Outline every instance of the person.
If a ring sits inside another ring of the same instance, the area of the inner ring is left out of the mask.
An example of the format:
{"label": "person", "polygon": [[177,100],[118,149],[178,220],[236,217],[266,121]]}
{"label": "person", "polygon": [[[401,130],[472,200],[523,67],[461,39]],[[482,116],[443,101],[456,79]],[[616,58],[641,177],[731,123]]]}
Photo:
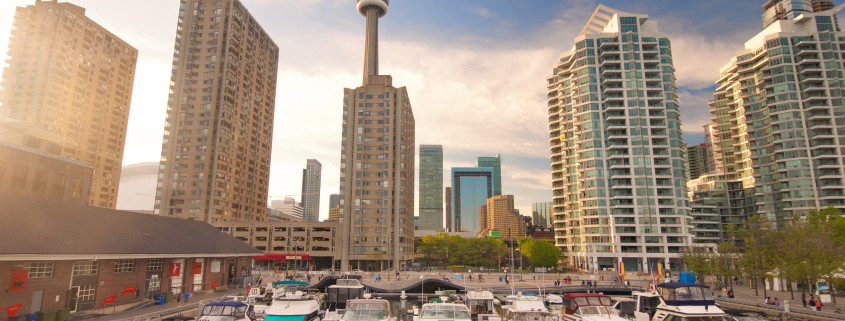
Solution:
{"label": "person", "polygon": [[821,301],[821,297],[819,297],[816,301],[816,311],[821,312],[822,312],[822,306],[823,306]]}
{"label": "person", "polygon": [[771,304],[770,296],[769,298],[768,296],[765,300],[765,304]]}
{"label": "person", "polygon": [[378,274],[375,274],[375,281],[378,281],[376,282],[380,281],[379,276]]}
{"label": "person", "polygon": [[802,303],[805,310],[807,307],[807,301],[806,294],[804,293],[802,293],[801,298]]}
{"label": "person", "polygon": [[808,303],[812,311],[816,311],[816,307],[815,300],[814,296],[811,293],[810,298]]}
{"label": "person", "polygon": [[775,304],[776,306],[780,306],[780,301],[776,296],[775,300]]}
{"label": "person", "polygon": [[727,295],[728,293],[728,298],[734,298],[734,295],[732,289],[728,290]]}
{"label": "person", "polygon": [[468,279],[471,283],[472,279],[472,274],[468,274]]}
{"label": "person", "polygon": [[722,293],[721,297],[723,298],[727,297],[727,288],[725,287],[722,288]]}
{"label": "person", "polygon": [[585,286],[585,281],[583,280],[582,279],[581,286]]}

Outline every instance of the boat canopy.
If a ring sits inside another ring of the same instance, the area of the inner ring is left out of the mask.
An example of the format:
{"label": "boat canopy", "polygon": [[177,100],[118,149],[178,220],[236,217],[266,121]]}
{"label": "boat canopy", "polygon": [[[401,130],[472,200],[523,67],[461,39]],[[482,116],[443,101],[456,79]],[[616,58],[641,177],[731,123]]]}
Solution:
{"label": "boat canopy", "polygon": [[668,282],[655,285],[656,289],[666,304],[675,306],[696,305],[715,305],[715,300],[709,288],[701,285],[683,282]]}
{"label": "boat canopy", "polygon": [[227,301],[225,302],[212,302],[205,305],[208,306],[227,306],[238,307],[247,306],[247,304],[240,302]]}
{"label": "boat canopy", "polygon": [[274,285],[305,285],[305,286],[309,285],[309,283],[305,281],[293,280],[279,280],[281,281],[276,281],[275,280]]}

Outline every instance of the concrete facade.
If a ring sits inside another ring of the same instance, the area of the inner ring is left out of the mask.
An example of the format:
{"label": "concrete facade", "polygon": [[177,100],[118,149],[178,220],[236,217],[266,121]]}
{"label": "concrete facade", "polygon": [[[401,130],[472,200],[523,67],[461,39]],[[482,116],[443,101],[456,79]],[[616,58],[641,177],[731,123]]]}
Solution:
{"label": "concrete facade", "polygon": [[89,165],[42,151],[5,142],[0,139],[0,193],[4,193],[59,201],[82,205],[89,204],[89,199],[93,172],[93,168]]}
{"label": "concrete facade", "polygon": [[155,214],[210,222],[233,221],[257,221],[266,220],[279,48],[239,0],[224,0],[212,2],[185,0],[180,7],[165,125],[162,144],[159,178],[156,189]]}
{"label": "concrete facade", "polygon": [[86,16],[84,8],[68,3],[53,1],[35,1],[35,4],[16,8],[8,51],[9,60],[3,74],[0,102],[0,124],[15,126],[27,131],[38,132],[37,136],[61,146],[60,150],[50,152],[91,165],[95,174],[91,180],[89,205],[115,209],[117,198],[128,118],[138,51],[115,35]]}
{"label": "concrete facade", "polygon": [[340,224],[336,222],[324,222],[292,221],[290,222],[229,222],[213,224],[219,229],[267,254],[279,254],[297,256],[307,255],[316,269],[329,268],[338,268],[339,260],[339,251],[344,242],[340,237]]}

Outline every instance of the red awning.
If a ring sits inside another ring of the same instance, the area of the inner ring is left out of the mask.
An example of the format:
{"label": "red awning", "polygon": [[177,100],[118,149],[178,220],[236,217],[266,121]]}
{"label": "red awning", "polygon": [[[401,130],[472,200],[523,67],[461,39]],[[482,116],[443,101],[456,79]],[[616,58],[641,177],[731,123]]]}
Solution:
{"label": "red awning", "polygon": [[271,253],[259,256],[253,256],[253,260],[270,261],[275,261],[284,262],[288,260],[310,260],[310,256],[306,253],[304,254],[300,253],[294,254]]}

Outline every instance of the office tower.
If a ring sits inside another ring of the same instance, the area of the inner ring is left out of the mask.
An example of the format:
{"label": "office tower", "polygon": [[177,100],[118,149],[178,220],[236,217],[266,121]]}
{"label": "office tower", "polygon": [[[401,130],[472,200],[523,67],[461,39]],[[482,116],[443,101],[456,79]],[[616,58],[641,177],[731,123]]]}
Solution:
{"label": "office tower", "polygon": [[705,143],[696,145],[686,146],[684,150],[686,157],[687,169],[688,173],[687,175],[688,179],[693,179],[697,178],[713,169],[710,167],[710,163],[708,157],[710,153],[710,147]]}
{"label": "office tower", "polygon": [[479,207],[486,204],[486,200],[493,196],[494,169],[489,167],[479,168],[471,167],[473,168],[452,168],[452,217],[454,232],[472,232],[477,233],[481,231],[482,226]]}
{"label": "office tower", "polygon": [[314,222],[319,220],[319,209],[321,178],[321,163],[315,159],[308,159],[306,167],[303,171],[302,180],[302,188],[301,203],[304,209],[304,219],[307,221]]}
{"label": "office tower", "polygon": [[825,11],[832,9],[834,5],[833,1],[827,0],[769,0],[762,6],[763,12],[762,19],[764,24],[764,28],[769,26],[779,20],[790,20],[802,14]]}
{"label": "office tower", "polygon": [[489,232],[495,230],[501,232],[501,237],[505,239],[519,239],[526,236],[525,222],[523,218],[514,208],[514,195],[495,195],[486,200],[486,205],[480,206],[480,210],[485,221],[482,230],[479,234],[488,235]]}
{"label": "office tower", "polygon": [[305,211],[304,207],[302,203],[298,202],[292,197],[285,197],[281,200],[271,200],[269,209],[278,210],[284,214],[292,216],[305,220]]}
{"label": "office tower", "polygon": [[534,226],[547,227],[551,227],[551,221],[550,210],[552,206],[553,202],[544,202],[540,203],[532,203],[532,218]]}
{"label": "office tower", "polygon": [[445,190],[445,214],[444,212],[445,220],[445,231],[453,232],[452,213],[452,187],[446,187]]}
{"label": "office tower", "polygon": [[715,188],[727,188],[730,218],[740,224],[745,216],[758,215],[777,222],[779,227],[794,216],[804,215],[809,210],[832,206],[845,211],[845,172],[843,143],[845,139],[845,98],[843,75],[843,58],[838,50],[845,45],[844,35],[835,19],[838,9],[811,13],[804,13],[802,19],[777,20],[746,43],[744,48],[721,69],[711,108],[714,144],[717,168]]}
{"label": "office tower", "polygon": [[330,199],[329,208],[331,209],[339,206],[340,200],[340,194],[330,194]]}
{"label": "office tower", "polygon": [[266,218],[277,75],[278,47],[239,0],[204,1],[183,0],[179,10],[173,61],[156,195],[155,214],[205,221],[211,223],[225,221],[260,221]]}
{"label": "office tower", "polygon": [[16,8],[9,44],[7,65],[3,73],[0,100],[0,125],[31,135],[35,139],[44,139],[60,147],[48,152],[90,165],[94,171],[87,205],[115,209],[137,57],[137,50],[86,16],[84,8],[71,4],[52,1],[35,1],[35,4]]}
{"label": "office tower", "polygon": [[658,262],[670,266],[679,263],[680,252],[692,241],[687,224],[690,214],[685,188],[682,143],[674,70],[669,39],[647,15],[622,12],[600,5],[575,40],[575,45],[555,63],[553,75],[548,78],[548,103],[554,207],[553,216],[557,244],[571,260],[571,264],[590,271],[615,268],[624,262],[626,271],[652,271]]}
{"label": "office tower", "polygon": [[351,267],[370,270],[392,267],[398,269],[408,264],[414,257],[413,232],[415,173],[415,127],[414,118],[406,87],[393,87],[391,76],[378,74],[378,19],[387,13],[388,0],[357,0],[357,11],[366,17],[364,74],[362,87],[344,89],[341,160],[340,195],[340,214],[346,240],[341,251],[341,268],[345,270]]}
{"label": "office tower", "polygon": [[420,230],[426,230],[443,231],[443,150],[441,145],[420,145],[419,158],[420,158],[419,179],[419,210]]}
{"label": "office tower", "polygon": [[498,153],[495,157],[491,157],[487,156],[477,158],[477,167],[482,168],[482,167],[493,168],[493,195],[501,195],[502,191],[501,186],[501,157]]}

